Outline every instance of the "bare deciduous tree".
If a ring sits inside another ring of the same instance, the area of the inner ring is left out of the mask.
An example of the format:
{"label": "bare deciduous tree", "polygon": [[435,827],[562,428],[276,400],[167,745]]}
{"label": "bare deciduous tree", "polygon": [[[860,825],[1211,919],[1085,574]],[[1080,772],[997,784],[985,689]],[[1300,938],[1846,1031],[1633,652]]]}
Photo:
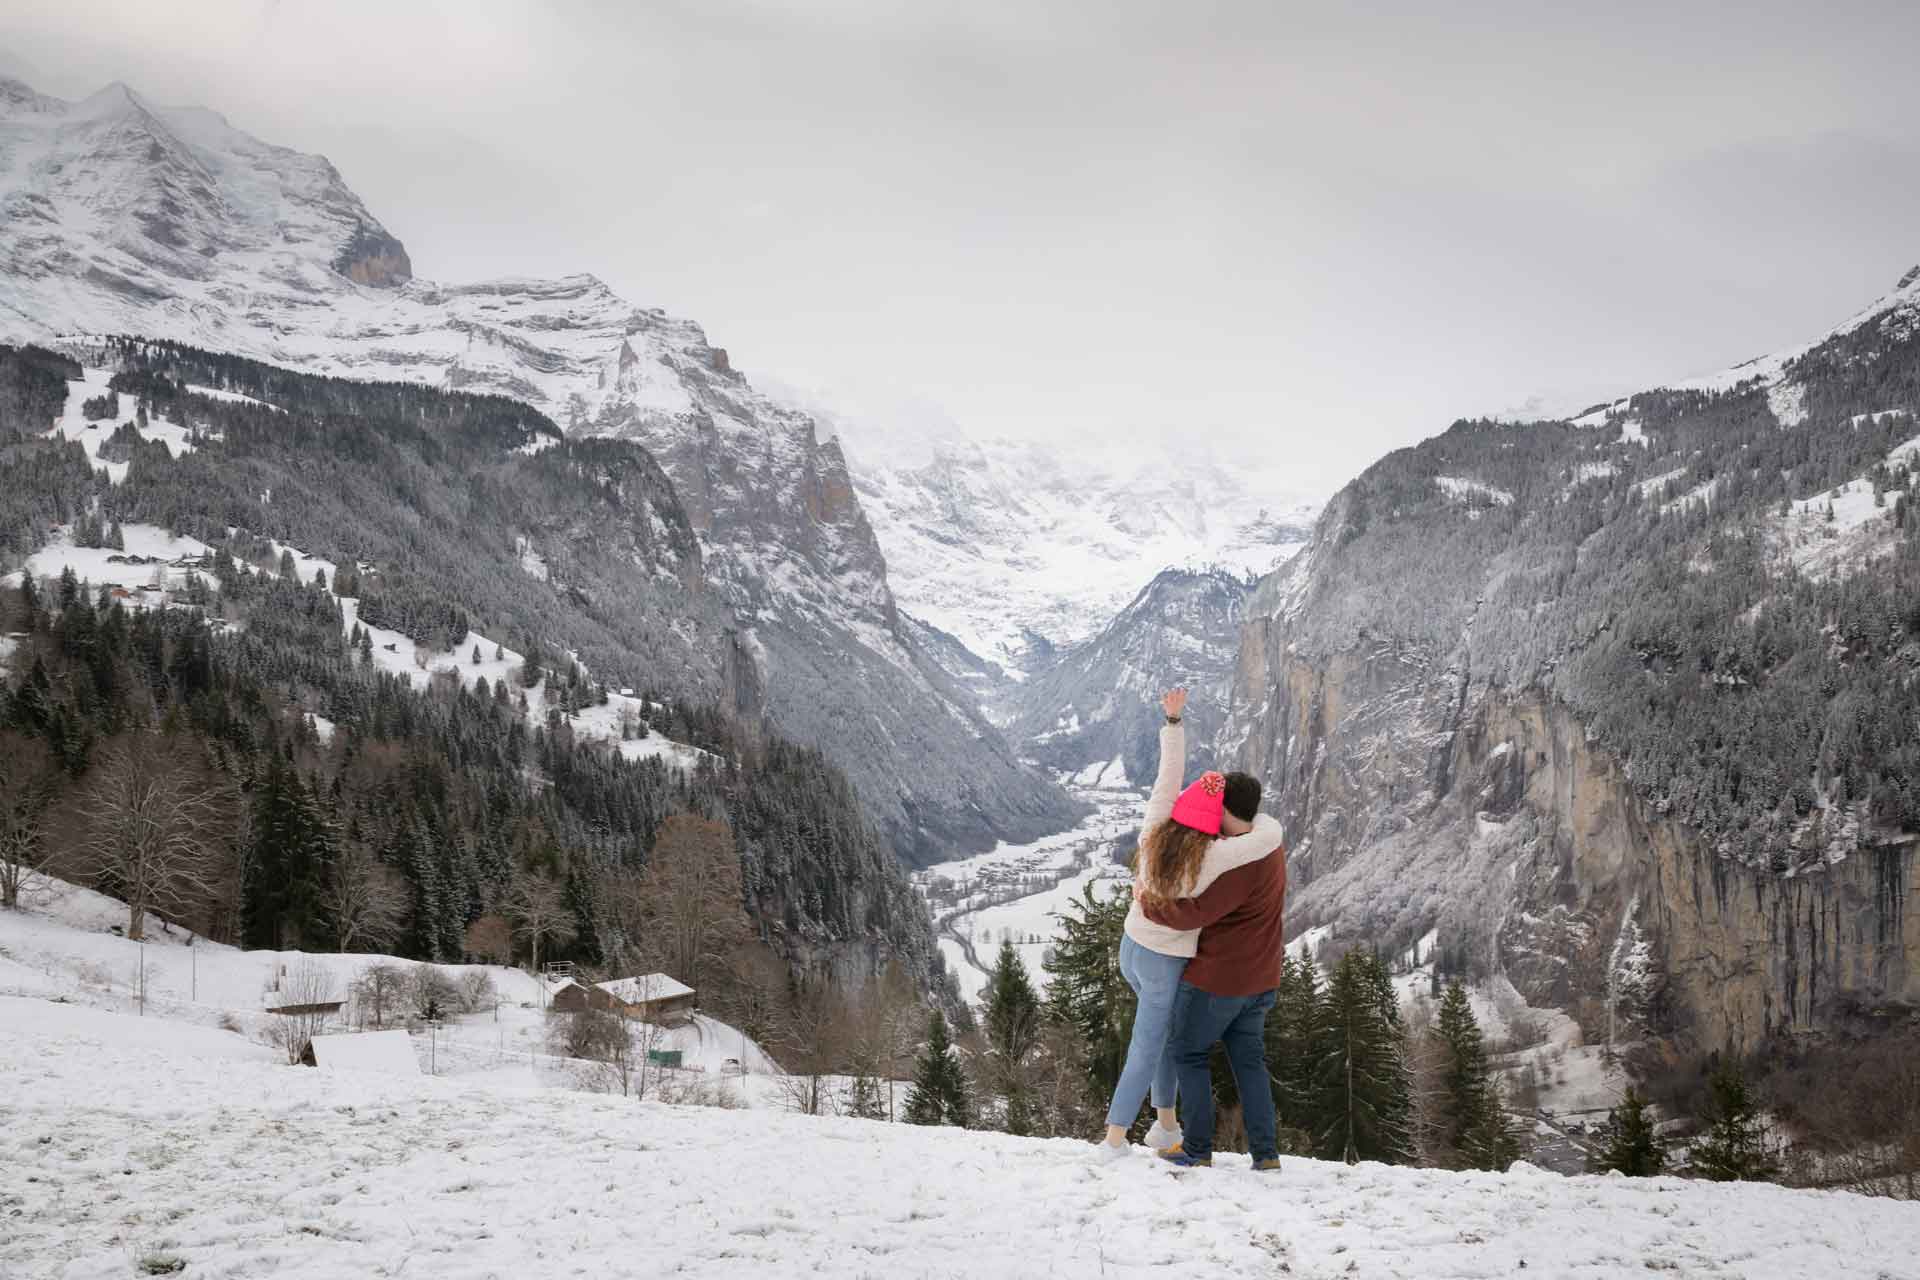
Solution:
{"label": "bare deciduous tree", "polygon": [[734,955],[754,937],[746,912],[739,858],[725,824],[687,814],[676,814],[661,825],[640,884],[640,914],[647,950],[658,958],[668,974],[698,990],[704,980],[722,972]]}
{"label": "bare deciduous tree", "polygon": [[874,1119],[896,1119],[897,1109],[894,1091],[895,1082],[910,1074],[910,1063],[924,1014],[911,980],[897,965],[889,965],[885,972],[868,982],[847,1005],[844,1070],[853,1077],[855,1097],[850,1102],[851,1113]]}
{"label": "bare deciduous tree", "polygon": [[483,969],[469,969],[462,973],[457,983],[457,999],[460,1010],[465,1013],[474,1013],[495,1004],[497,1000],[497,992],[491,975]]}
{"label": "bare deciduous tree", "polygon": [[141,940],[148,911],[180,916],[207,909],[223,891],[222,854],[215,835],[222,827],[221,790],[182,758],[173,741],[155,733],[140,733],[114,742],[103,751],[85,798],[85,829],[79,851],[83,868],[95,881],[109,884],[129,905],[128,939]]}
{"label": "bare deciduous tree", "polygon": [[384,1027],[390,1012],[401,1008],[407,982],[407,973],[400,965],[383,962],[371,965],[362,971],[353,988],[353,996],[363,1024],[371,1017],[371,1024],[377,1028]]}
{"label": "bare deciduous tree", "polygon": [[833,1101],[826,1087],[826,1076],[841,1072],[847,1064],[854,1021],[846,999],[834,986],[819,978],[809,978],[794,988],[780,1037],[787,1073],[782,1081],[790,1109],[805,1115],[827,1114]]}
{"label": "bare deciduous tree", "polygon": [[325,1033],[334,1013],[326,1007],[338,999],[332,974],[322,964],[308,956],[295,963],[282,982],[277,996],[276,1017],[269,1031],[270,1040],[284,1051],[290,1064],[299,1064],[315,1035]]}
{"label": "bare deciduous tree", "polygon": [[542,942],[562,942],[572,938],[576,931],[573,915],[566,905],[560,886],[547,877],[528,875],[514,885],[504,904],[513,923],[515,934],[530,942],[533,970],[538,972]]}
{"label": "bare deciduous tree", "polygon": [[772,1047],[777,1037],[778,1024],[786,999],[790,976],[784,962],[765,944],[756,939],[734,953],[723,978],[718,984],[713,1004],[708,1006],[706,994],[702,992],[702,1006],[716,1008],[724,1019],[763,1046]]}
{"label": "bare deciduous tree", "polygon": [[658,1025],[634,1019],[615,1009],[589,1007],[575,1012],[551,1014],[549,1040],[555,1053],[593,1064],[578,1076],[588,1088],[643,1100],[656,1088],[664,1069],[653,1060],[653,1052],[663,1044],[667,1031]]}
{"label": "bare deciduous tree", "polygon": [[30,899],[44,883],[46,812],[55,793],[56,768],[44,742],[10,731],[0,732],[0,908],[18,908],[24,896]]}
{"label": "bare deciduous tree", "polygon": [[324,881],[320,897],[322,908],[332,917],[340,951],[380,949],[396,936],[410,902],[405,883],[395,871],[379,862],[372,849],[358,839],[342,841]]}
{"label": "bare deciduous tree", "polygon": [[508,920],[496,913],[478,917],[467,929],[464,941],[464,950],[471,957],[482,962],[503,965],[510,963],[512,947],[512,927]]}
{"label": "bare deciduous tree", "polygon": [[443,1018],[458,1004],[459,992],[454,980],[440,967],[428,962],[418,962],[406,971],[406,994],[413,1010],[420,1017],[429,1020]]}

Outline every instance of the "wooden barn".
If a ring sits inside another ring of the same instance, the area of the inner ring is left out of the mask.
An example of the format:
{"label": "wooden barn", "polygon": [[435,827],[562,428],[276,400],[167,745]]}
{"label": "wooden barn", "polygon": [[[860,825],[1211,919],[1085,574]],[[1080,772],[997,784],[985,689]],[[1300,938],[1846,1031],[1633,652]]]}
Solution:
{"label": "wooden barn", "polygon": [[614,1001],[616,1007],[631,1016],[656,1024],[675,1024],[686,1020],[697,1006],[695,990],[662,972],[596,983],[596,990],[604,993]]}
{"label": "wooden barn", "polygon": [[591,1008],[609,1010],[652,1023],[670,1025],[685,1021],[698,1005],[695,990],[665,974],[655,973],[587,985],[575,979],[566,979],[552,991],[551,1008],[557,1012],[576,1012]]}
{"label": "wooden barn", "polygon": [[571,978],[565,978],[550,989],[550,1009],[555,1012],[580,1012],[589,1008],[600,1009],[612,1009],[615,1003],[608,994]]}

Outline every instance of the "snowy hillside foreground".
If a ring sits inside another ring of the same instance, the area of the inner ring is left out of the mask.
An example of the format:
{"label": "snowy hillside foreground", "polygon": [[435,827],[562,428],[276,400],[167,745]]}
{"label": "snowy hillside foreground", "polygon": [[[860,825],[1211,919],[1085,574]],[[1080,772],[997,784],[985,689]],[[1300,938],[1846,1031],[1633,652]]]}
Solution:
{"label": "snowy hillside foreground", "polygon": [[[196,937],[149,913],[144,946],[123,937],[129,909],[116,898],[42,876],[24,896],[25,909],[0,912],[0,995],[53,999],[108,1012],[137,1014],[145,1024],[234,1028],[227,1033],[258,1047],[268,1043],[278,1019],[267,1011],[307,964],[324,972],[333,999],[347,999],[352,984],[374,965],[387,964],[411,973],[419,963],[377,953],[313,953],[246,950]],[[494,965],[433,965],[454,986],[478,974],[491,982],[491,994],[470,1014],[451,1013],[431,1034],[415,1034],[413,1048],[422,1070],[435,1075],[477,1076],[561,1089],[605,1087],[594,1064],[549,1054],[546,1008],[550,994],[536,977],[516,968]],[[696,1013],[680,1026],[648,1029],[644,1048],[681,1052],[683,1071],[659,1071],[648,1087],[684,1092],[712,1084],[729,1106],[784,1107],[789,1097],[779,1066],[758,1044],[721,1020]],[[325,1027],[330,1032],[355,1030],[352,1008]],[[388,1012],[388,1026],[398,1020],[403,997]],[[837,1095],[844,1083],[832,1079],[827,1091]]]}
{"label": "snowy hillside foreground", "polygon": [[483,1081],[321,1072],[285,1066],[231,1034],[22,998],[0,998],[0,1076],[12,1086],[0,1095],[0,1272],[25,1280],[61,1280],[166,1273],[213,1277],[681,1275],[700,1276],[1148,1276],[1199,1266],[1209,1276],[1511,1277],[1516,1276],[1914,1277],[1916,1220],[1911,1206],[1841,1194],[1658,1180],[1556,1178],[1521,1166],[1505,1177],[1290,1160],[1278,1175],[1254,1175],[1239,1157],[1178,1177],[1141,1154],[1112,1165],[1094,1163],[1087,1144],[847,1120],[720,1111],[533,1090]]}

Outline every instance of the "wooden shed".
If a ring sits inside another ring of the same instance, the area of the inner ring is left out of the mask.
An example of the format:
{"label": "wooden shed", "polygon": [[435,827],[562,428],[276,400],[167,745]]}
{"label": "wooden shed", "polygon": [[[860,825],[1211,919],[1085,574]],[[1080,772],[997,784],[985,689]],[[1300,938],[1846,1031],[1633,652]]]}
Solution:
{"label": "wooden shed", "polygon": [[629,1016],[653,1023],[669,1025],[685,1021],[698,1005],[694,989],[661,972],[598,983],[593,989],[612,1000],[615,1007]]}
{"label": "wooden shed", "polygon": [[569,977],[550,989],[550,1009],[555,1012],[580,1012],[590,1008],[606,1010],[616,1009],[616,1004],[611,995],[595,987],[587,986]]}

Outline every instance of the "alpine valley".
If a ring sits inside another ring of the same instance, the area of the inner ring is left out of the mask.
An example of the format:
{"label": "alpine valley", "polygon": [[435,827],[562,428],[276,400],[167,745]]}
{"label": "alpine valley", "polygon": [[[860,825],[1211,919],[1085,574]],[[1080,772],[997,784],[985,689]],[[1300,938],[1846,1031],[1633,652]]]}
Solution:
{"label": "alpine valley", "polygon": [[[195,608],[141,611],[140,634],[60,632],[43,605],[4,619],[9,713],[85,773],[93,739],[121,732],[129,700],[178,701],[250,796],[285,767],[342,781],[365,837],[421,886],[416,912],[469,924],[521,870],[547,868],[564,882],[581,935],[619,946],[618,896],[590,871],[636,866],[670,813],[696,812],[730,828],[758,932],[799,969],[860,980],[898,960],[921,983],[941,981],[931,927],[905,873],[1056,838],[1086,818],[1090,791],[1133,786],[1151,773],[1154,693],[1175,680],[1195,688],[1195,763],[1255,771],[1290,837],[1289,931],[1430,962],[1564,1014],[1586,1043],[1750,1050],[1782,1035],[1845,1036],[1905,1025],[1920,994],[1920,606],[1920,274],[1806,347],[1548,421],[1471,420],[1380,460],[1325,503],[1207,457],[1092,465],[1055,450],[837,410],[782,387],[757,388],[695,323],[624,301],[592,276],[432,284],[327,161],[259,142],[207,111],[158,107],[118,84],[76,103],[0,82],[0,410],[0,569],[47,587],[76,562],[105,602],[148,594]],[[419,817],[401,821],[360,771],[404,760]],[[415,954],[458,952],[458,926],[411,937]],[[467,795],[424,755],[480,762]]]}

